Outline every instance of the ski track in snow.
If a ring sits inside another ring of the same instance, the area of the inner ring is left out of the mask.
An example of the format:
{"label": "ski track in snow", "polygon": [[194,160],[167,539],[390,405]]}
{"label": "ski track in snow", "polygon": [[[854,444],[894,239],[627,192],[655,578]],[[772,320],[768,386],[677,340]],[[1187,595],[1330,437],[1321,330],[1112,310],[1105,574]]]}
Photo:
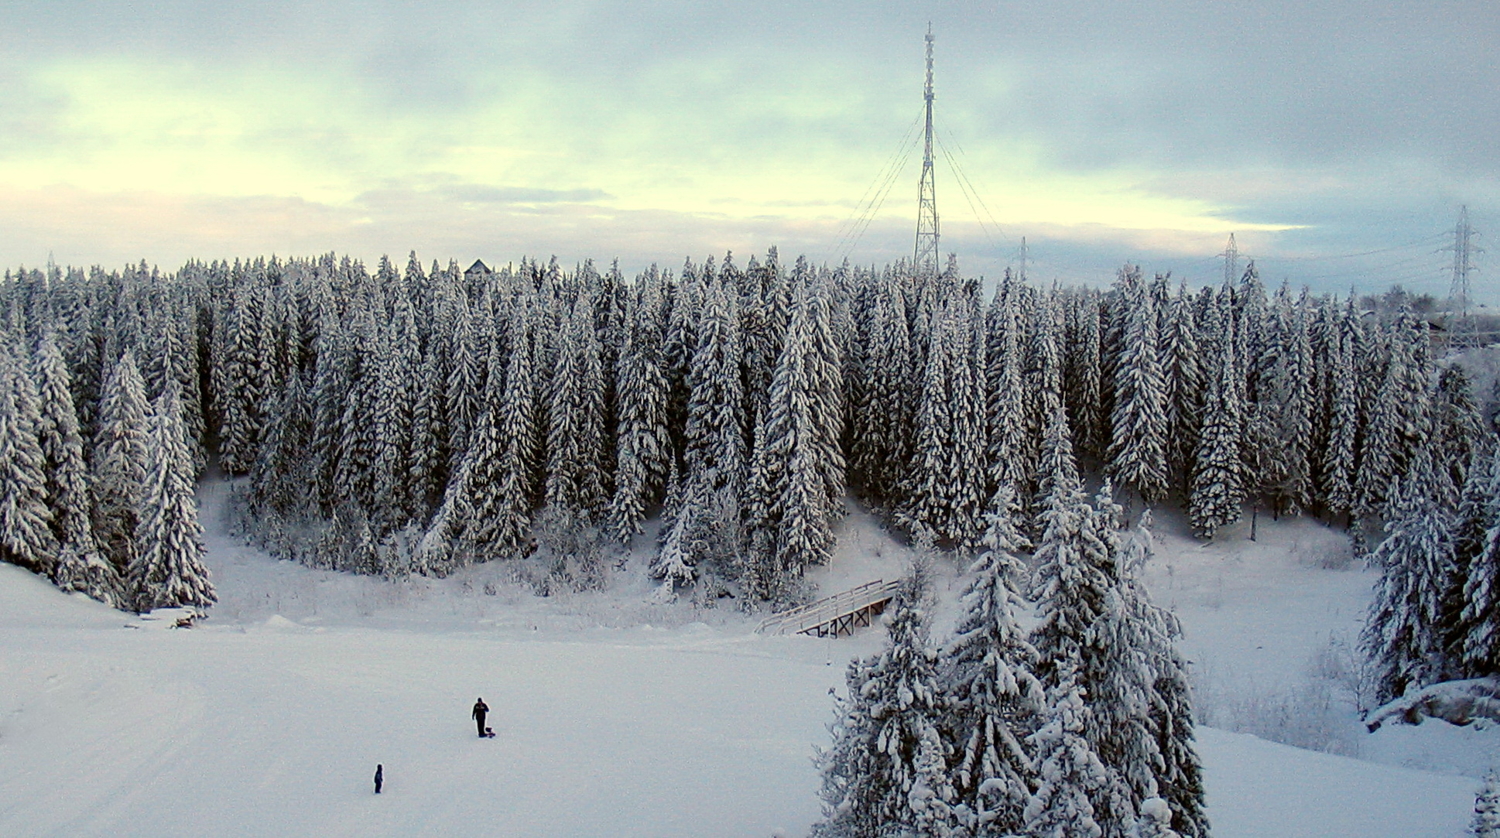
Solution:
{"label": "ski track in snow", "polygon": [[[209,560],[222,600],[200,628],[174,631],[60,592],[18,568],[0,565],[0,836],[295,835],[755,836],[803,834],[819,814],[813,746],[824,744],[847,660],[879,648],[879,631],[839,641],[754,635],[755,619],[732,609],[650,604],[639,557],[608,593],[535,599],[494,568],[474,568],[449,579],[388,583],[279,563],[227,536],[222,519],[228,484],[210,481],[200,488]],[[1181,523],[1165,515],[1147,579],[1159,604],[1174,608],[1185,624],[1184,646],[1219,714],[1231,717],[1229,699],[1298,683],[1340,643],[1356,638],[1374,574],[1348,565],[1341,537],[1312,522],[1261,523],[1258,542],[1231,527],[1209,546],[1178,535]],[[1413,838],[1461,835],[1471,813],[1477,773],[1498,753],[1496,735],[1431,724],[1363,737],[1357,747],[1376,763],[1289,747],[1242,734],[1199,728],[1215,836],[1344,836]],[[833,563],[820,578],[825,593],[900,573],[906,554],[862,512],[846,518]],[[939,569],[939,637],[962,585],[955,567]],[[477,739],[468,710],[475,696],[485,697],[498,738]],[[375,764],[384,764],[385,793],[372,794]]]}

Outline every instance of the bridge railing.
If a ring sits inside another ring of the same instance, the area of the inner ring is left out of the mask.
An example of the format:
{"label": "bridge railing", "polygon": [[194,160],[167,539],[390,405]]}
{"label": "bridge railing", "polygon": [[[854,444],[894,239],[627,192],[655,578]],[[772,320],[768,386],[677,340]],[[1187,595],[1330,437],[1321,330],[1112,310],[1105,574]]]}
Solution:
{"label": "bridge railing", "polygon": [[778,634],[799,633],[813,629],[839,618],[891,599],[899,586],[899,582],[886,582],[882,580],[875,580],[801,606],[771,615],[758,626],[757,632]]}

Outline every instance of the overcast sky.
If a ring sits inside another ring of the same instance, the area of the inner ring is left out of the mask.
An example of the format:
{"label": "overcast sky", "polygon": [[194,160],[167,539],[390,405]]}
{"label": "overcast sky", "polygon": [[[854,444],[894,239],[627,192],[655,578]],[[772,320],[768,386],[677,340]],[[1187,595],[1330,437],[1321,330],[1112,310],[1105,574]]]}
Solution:
{"label": "overcast sky", "polygon": [[[1223,274],[1219,254],[1231,232],[1268,282],[1308,282],[1321,290],[1376,289],[1394,282],[1445,297],[1451,277],[1451,237],[1460,204],[1500,251],[1500,3],[1327,2],[936,3],[454,2],[36,1],[0,5],[0,263],[120,264],[141,259],[173,268],[185,259],[328,252],[501,262],[555,254],[565,263],[618,258],[628,271],[731,251],[741,260],[770,246],[820,262],[882,263],[912,253],[917,193],[924,32],[930,19],[936,39],[937,193],[945,251],[956,252],[966,273],[994,276],[1015,260],[1026,236],[1032,279],[1101,282],[1126,260],[1202,283]],[[845,235],[890,167],[904,159],[879,210],[857,241]],[[1477,256],[1476,296],[1500,304],[1500,260]]]}

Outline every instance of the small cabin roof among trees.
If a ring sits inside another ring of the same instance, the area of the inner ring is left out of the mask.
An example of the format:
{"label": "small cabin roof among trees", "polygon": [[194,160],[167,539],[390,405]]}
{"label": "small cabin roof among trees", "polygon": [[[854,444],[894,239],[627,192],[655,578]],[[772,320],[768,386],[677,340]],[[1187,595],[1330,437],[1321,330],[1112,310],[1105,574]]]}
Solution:
{"label": "small cabin roof among trees", "polygon": [[474,263],[465,271],[465,275],[487,274],[492,273],[490,269],[481,259],[476,259]]}

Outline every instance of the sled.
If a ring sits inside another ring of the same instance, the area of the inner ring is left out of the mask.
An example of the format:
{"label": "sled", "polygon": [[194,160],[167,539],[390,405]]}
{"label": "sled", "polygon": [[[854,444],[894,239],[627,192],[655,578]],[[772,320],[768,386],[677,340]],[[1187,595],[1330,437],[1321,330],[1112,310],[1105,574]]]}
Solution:
{"label": "sled", "polygon": [[482,738],[495,738],[496,735],[493,728],[487,726],[484,730],[484,733],[482,734]]}

